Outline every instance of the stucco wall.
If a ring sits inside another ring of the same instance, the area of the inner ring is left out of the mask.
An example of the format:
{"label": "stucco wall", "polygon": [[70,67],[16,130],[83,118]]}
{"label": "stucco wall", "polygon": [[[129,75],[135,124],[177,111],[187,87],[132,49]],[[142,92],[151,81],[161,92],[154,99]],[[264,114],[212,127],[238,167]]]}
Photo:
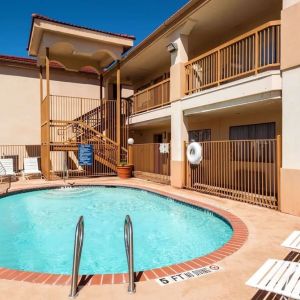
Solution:
{"label": "stucco wall", "polygon": [[293,68],[300,65],[300,54],[299,50],[300,44],[299,29],[300,7],[300,0],[295,1],[283,1],[288,7],[282,11],[281,18],[281,27],[282,35],[281,33],[282,38],[281,43],[282,50],[281,61],[281,66],[282,70]]}
{"label": "stucco wall", "polygon": [[163,134],[163,141],[166,142],[170,142],[170,137],[171,131],[170,126],[159,126],[161,127],[146,129],[135,129],[130,131],[130,135],[134,140],[135,144],[153,143],[154,141],[154,135],[159,134]]}
{"label": "stucco wall", "polygon": [[229,135],[230,127],[235,126],[255,124],[272,122],[276,122],[276,135],[281,135],[282,129],[281,114],[281,110],[269,111],[267,112],[263,111],[259,112],[250,112],[246,114],[230,115],[222,117],[212,117],[211,119],[202,121],[200,115],[198,116],[188,117],[186,124],[187,123],[188,130],[211,129],[211,140],[229,140]]}
{"label": "stucco wall", "polygon": [[[0,144],[5,145],[21,145],[40,144],[40,98],[38,72],[37,68],[29,66],[20,65],[16,64],[0,63]],[[96,98],[99,98],[100,91],[99,88],[99,83],[95,75],[79,73],[72,73],[61,70],[57,70],[51,69],[51,94]]]}
{"label": "stucco wall", "polygon": [[[264,111],[255,111],[246,113],[228,115],[221,117],[207,117],[203,120],[203,116],[199,115],[190,116],[185,118],[185,123],[187,127],[187,130],[192,130],[211,129],[211,140],[229,140],[229,130],[231,126],[235,126],[244,125],[274,122],[276,123],[276,135],[282,135],[282,128],[281,107],[276,107],[271,110],[269,108],[268,112]],[[130,131],[130,136],[134,138],[135,143],[153,143],[154,135],[166,132],[168,137],[170,134],[171,130],[169,126],[159,126],[161,127],[146,129],[135,129]]]}

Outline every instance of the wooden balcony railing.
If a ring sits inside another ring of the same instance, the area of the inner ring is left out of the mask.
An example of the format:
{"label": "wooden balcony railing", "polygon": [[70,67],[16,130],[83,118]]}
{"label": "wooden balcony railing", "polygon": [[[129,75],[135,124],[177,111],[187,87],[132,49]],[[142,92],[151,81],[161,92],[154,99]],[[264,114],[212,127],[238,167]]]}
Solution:
{"label": "wooden balcony railing", "polygon": [[152,109],[163,106],[169,104],[170,100],[170,79],[165,79],[167,80],[162,81],[143,90],[133,95],[133,104],[132,113],[134,114]]}
{"label": "wooden balcony railing", "polygon": [[186,95],[192,94],[208,88],[220,85],[232,80],[255,74],[267,69],[280,68],[280,21],[273,21],[267,23],[232,40],[186,63],[185,67],[186,73],[186,80],[185,91]]}

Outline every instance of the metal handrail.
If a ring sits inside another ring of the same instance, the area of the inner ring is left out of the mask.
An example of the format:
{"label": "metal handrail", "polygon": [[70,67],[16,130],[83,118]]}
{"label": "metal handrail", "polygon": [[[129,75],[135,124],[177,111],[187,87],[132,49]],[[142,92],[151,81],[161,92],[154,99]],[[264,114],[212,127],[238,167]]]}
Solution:
{"label": "metal handrail", "polygon": [[126,254],[127,258],[128,268],[128,275],[129,281],[128,292],[131,293],[135,293],[136,291],[136,287],[134,281],[134,265],[133,244],[133,229],[131,219],[129,215],[127,215],[125,219],[124,228],[124,238]]}
{"label": "metal handrail", "polygon": [[82,215],[78,220],[75,232],[74,250],[73,259],[72,276],[71,285],[71,289],[69,297],[71,298],[75,298],[77,294],[78,290],[78,285],[77,287],[78,281],[78,277],[80,262],[83,243],[84,235],[84,219]]}

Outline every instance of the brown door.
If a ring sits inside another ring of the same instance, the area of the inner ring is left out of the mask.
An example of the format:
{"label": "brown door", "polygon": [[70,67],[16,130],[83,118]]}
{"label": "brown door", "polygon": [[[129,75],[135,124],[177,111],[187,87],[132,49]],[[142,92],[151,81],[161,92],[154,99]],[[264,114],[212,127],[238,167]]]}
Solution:
{"label": "brown door", "polygon": [[154,138],[153,139],[155,144],[154,147],[154,154],[153,152],[154,158],[154,173],[159,174],[161,174],[161,167],[162,167],[160,163],[161,159],[161,156],[159,148],[159,144],[162,143],[163,143],[163,134],[154,134]]}

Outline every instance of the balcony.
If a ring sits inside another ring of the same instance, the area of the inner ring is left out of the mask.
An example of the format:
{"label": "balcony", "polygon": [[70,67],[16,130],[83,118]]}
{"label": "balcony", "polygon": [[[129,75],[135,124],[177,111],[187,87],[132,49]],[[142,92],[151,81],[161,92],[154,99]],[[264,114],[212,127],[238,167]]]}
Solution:
{"label": "balcony", "polygon": [[136,114],[142,112],[143,112],[166,105],[170,103],[170,79],[166,79],[139,92],[134,94],[133,97],[133,101],[132,114]]}
{"label": "balcony", "polygon": [[216,48],[193,59],[185,64],[186,77],[185,90],[185,95],[190,95],[206,89],[218,86],[228,82],[256,74],[268,70],[276,69],[280,68],[280,21],[271,21],[221,45]]}

